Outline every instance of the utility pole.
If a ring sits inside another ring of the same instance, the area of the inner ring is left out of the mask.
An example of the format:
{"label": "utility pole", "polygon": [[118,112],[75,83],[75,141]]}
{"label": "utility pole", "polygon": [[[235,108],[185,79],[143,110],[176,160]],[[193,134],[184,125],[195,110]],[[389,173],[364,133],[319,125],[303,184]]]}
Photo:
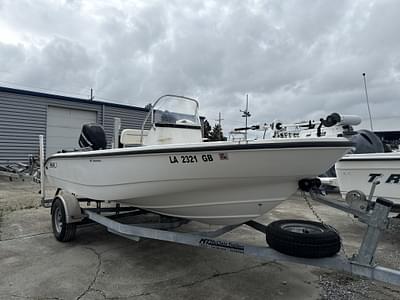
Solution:
{"label": "utility pole", "polygon": [[92,102],[94,98],[93,94],[93,90],[91,87],[90,92],[90,99]]}
{"label": "utility pole", "polygon": [[371,112],[369,103],[369,99],[367,90],[366,79],[366,73],[363,73],[363,78],[365,90],[366,100],[368,109],[370,124],[371,131],[373,131],[373,126]]}
{"label": "utility pole", "polygon": [[245,140],[247,144],[247,137],[248,123],[248,119],[251,115],[249,111],[248,110],[248,93],[246,96],[246,109],[244,111],[242,110],[239,111],[244,113],[242,115],[242,117],[245,117]]}
{"label": "utility pole", "polygon": [[221,121],[224,120],[221,116],[221,112],[219,112],[219,116],[217,120],[214,121],[218,121],[218,124],[220,128],[222,128],[221,125]]}

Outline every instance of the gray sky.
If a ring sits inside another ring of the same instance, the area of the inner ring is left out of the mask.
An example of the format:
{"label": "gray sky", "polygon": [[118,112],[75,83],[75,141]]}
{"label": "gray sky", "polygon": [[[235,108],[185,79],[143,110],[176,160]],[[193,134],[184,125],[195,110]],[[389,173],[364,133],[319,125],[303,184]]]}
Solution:
{"label": "gray sky", "polygon": [[[244,108],[246,93],[250,99],[251,123],[271,122],[275,119],[294,121],[321,117],[332,112],[361,115],[366,120],[368,115],[361,73],[366,72],[371,108],[376,130],[400,130],[400,124],[400,1],[277,1],[171,1],[158,1],[0,0],[0,85],[44,91],[87,98],[93,86],[96,99],[143,106],[165,93],[174,93],[199,98],[201,113],[214,123],[220,110],[224,119],[223,124],[226,133],[233,127],[242,126],[244,121],[239,110]],[[364,121],[364,128],[370,124]]]}

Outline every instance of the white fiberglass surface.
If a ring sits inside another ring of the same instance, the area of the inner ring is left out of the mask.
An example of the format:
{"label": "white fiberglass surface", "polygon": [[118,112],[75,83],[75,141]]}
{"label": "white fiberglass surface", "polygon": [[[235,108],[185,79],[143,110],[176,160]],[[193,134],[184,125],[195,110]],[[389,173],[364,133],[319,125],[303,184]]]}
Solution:
{"label": "white fiberglass surface", "polygon": [[400,152],[388,152],[386,153],[374,153],[354,154],[349,154],[343,157],[344,160],[349,159],[355,160],[358,159],[362,160],[371,159],[371,160],[376,159],[383,159],[381,160],[390,159],[396,159],[400,160]]}
{"label": "white fiberglass surface", "polygon": [[[82,152],[79,151],[77,152],[57,153],[51,156],[55,157],[59,156],[66,157],[81,156],[84,154],[90,156],[94,154],[98,155],[104,153],[113,153],[117,154],[119,153],[140,151],[147,150],[154,150],[174,148],[174,150],[181,149],[185,152],[185,148],[217,146],[225,146],[243,144],[247,145],[262,144],[270,144],[293,143],[306,142],[310,143],[315,142],[333,142],[348,141],[343,138],[317,138],[281,139],[261,140],[249,141],[246,143],[228,141],[206,142],[201,142],[196,144],[180,143],[175,144],[155,145],[146,145],[138,147],[131,147],[90,151]],[[317,150],[320,148],[314,147],[312,148]],[[298,146],[301,148],[308,148],[306,147]],[[297,149],[295,146],[291,149]],[[252,150],[243,150],[248,152]],[[340,156],[335,159],[341,158]],[[348,152],[345,149],[344,152]]]}

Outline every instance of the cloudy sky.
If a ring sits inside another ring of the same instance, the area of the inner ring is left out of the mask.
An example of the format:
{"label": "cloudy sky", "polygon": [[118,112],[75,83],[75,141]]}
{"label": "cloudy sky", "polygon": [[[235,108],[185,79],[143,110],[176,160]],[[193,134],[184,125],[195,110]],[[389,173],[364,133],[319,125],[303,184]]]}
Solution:
{"label": "cloudy sky", "polygon": [[144,106],[162,94],[172,93],[199,98],[202,112],[213,124],[221,111],[225,131],[244,124],[239,110],[244,108],[247,93],[250,100],[251,123],[271,122],[275,119],[294,121],[321,117],[332,112],[361,115],[367,121],[368,113],[365,98],[362,73],[366,71],[369,96],[375,128],[382,130],[400,130],[400,1],[356,1],[256,1],[173,1],[160,1],[8,0],[0,0],[0,85],[87,98],[92,86],[96,99],[140,106]]}

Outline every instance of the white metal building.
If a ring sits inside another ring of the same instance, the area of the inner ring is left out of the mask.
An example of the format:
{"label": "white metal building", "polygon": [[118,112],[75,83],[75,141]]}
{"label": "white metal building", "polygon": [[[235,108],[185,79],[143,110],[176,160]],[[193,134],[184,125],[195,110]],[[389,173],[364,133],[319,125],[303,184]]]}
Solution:
{"label": "white metal building", "polygon": [[61,149],[71,149],[79,147],[78,142],[82,124],[93,122],[100,124],[104,127],[109,147],[113,138],[114,120],[117,117],[121,119],[121,128],[140,128],[147,112],[146,109],[137,107],[99,101],[95,101],[37,92],[4,87],[0,87],[0,164],[6,164],[14,162],[27,162],[29,155],[38,155],[38,137],[41,133],[45,138],[46,156],[55,153]]}

